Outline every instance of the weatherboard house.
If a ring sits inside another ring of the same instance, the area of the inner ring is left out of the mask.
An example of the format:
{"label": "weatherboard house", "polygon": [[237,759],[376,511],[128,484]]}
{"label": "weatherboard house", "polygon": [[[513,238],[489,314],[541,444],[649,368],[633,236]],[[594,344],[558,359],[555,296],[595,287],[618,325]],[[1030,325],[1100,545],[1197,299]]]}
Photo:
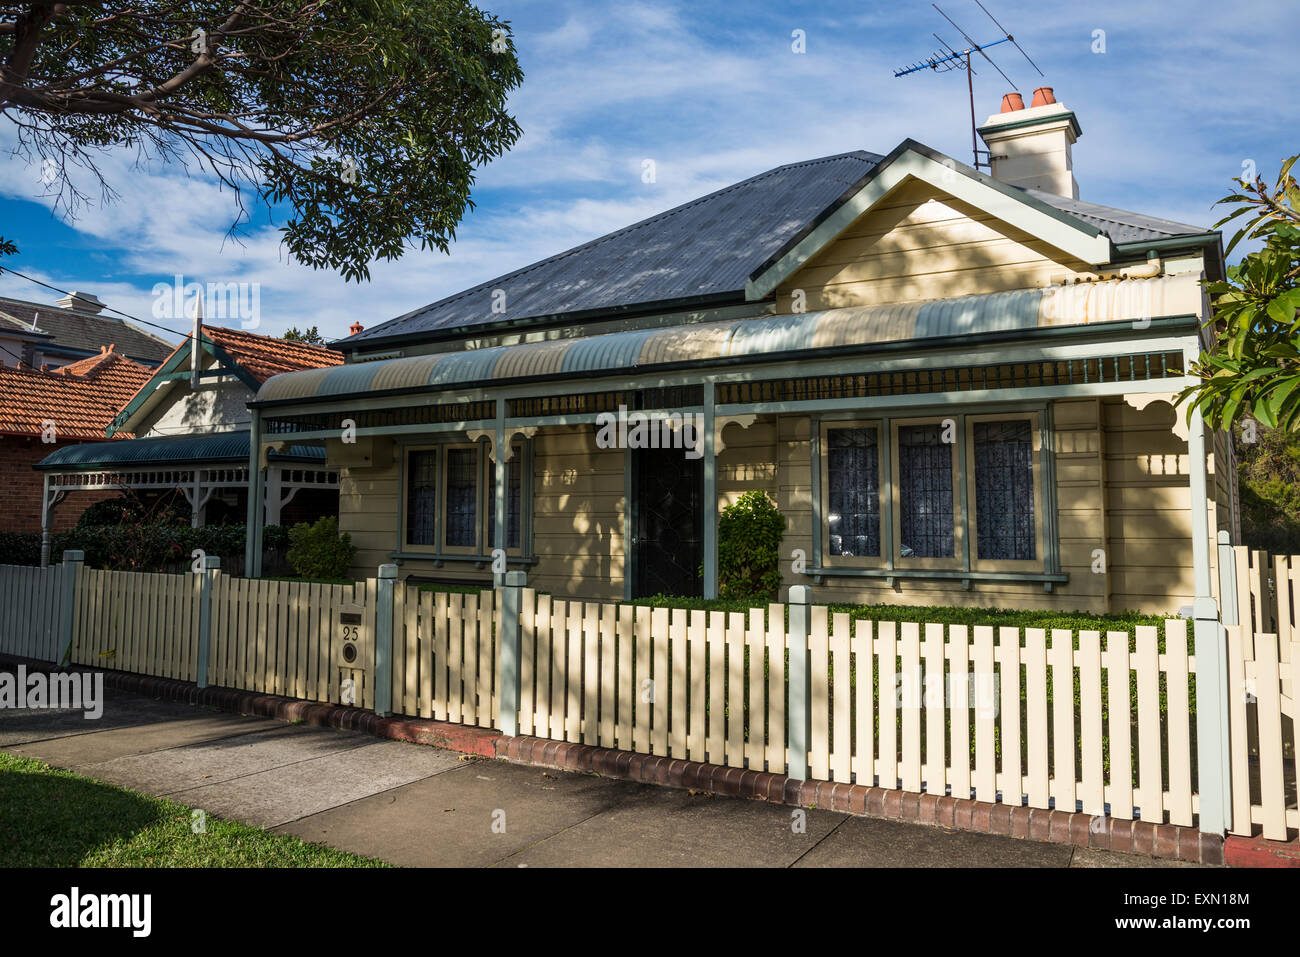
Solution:
{"label": "weatherboard house", "polygon": [[[1172,404],[1200,347],[1209,304],[1200,280],[1224,275],[1220,234],[1078,200],[1071,150],[1081,131],[1075,116],[1043,88],[1027,110],[1012,98],[979,129],[992,155],[989,175],[908,139],[885,155],[858,151],[778,167],[340,341],[346,363],[269,377],[251,402],[250,467],[266,467],[268,450],[316,443],[340,480],[339,521],[358,546],[356,574],[392,561],[406,578],[487,584],[505,568],[527,570],[531,585],[566,596],[608,599],[662,594],[717,595],[717,512],[747,490],[762,489],[784,513],[783,583],[810,585],[816,600],[1171,612],[1213,592],[1216,532],[1237,534],[1238,508],[1230,443]],[[678,418],[658,444],[601,441],[611,415]]]}

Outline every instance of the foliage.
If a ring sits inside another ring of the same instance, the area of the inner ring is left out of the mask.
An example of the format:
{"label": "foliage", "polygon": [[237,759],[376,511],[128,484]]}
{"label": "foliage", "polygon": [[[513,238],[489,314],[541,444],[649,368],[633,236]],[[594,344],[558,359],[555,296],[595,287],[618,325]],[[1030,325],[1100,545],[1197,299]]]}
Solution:
{"label": "foliage", "polygon": [[[242,568],[245,546],[245,527],[241,525],[190,527],[186,525],[117,524],[102,526],[79,525],[70,530],[52,535],[51,562],[60,562],[65,549],[83,550],[87,567],[114,570],[131,570],[151,572],[188,570],[195,549],[221,558],[223,567],[229,570]],[[0,533],[0,564],[39,565],[41,537],[39,533]],[[264,550],[282,553],[288,546],[288,530],[279,526],[265,526],[263,534]]]}
{"label": "foliage", "polygon": [[40,561],[41,537],[39,533],[27,533],[0,531],[0,565],[37,565]]}
{"label": "foliage", "polygon": [[378,861],[207,814],[204,834],[193,833],[193,809],[173,801],[144,795],[50,766],[42,761],[0,753],[0,867],[327,867],[387,866]]}
{"label": "foliage", "polygon": [[147,503],[131,490],[126,490],[121,496],[93,503],[84,510],[76,523],[80,527],[122,524],[146,524],[175,525],[188,524],[192,515],[187,500],[178,492],[164,496]]}
{"label": "foliage", "polygon": [[273,214],[290,213],[281,231],[290,256],[315,268],[336,269],[349,279],[369,279],[369,262],[400,257],[409,245],[447,250],[468,207],[475,170],[513,146],[522,131],[506,109],[508,95],[523,79],[507,23],[463,0],[364,0],[325,4],[312,0],[272,0],[251,4],[229,0],[105,0],[93,3],[20,2],[0,4],[0,112],[13,122],[14,151],[40,164],[57,204],[70,214],[89,199],[85,179],[107,200],[117,196],[98,159],[113,150],[133,152],[138,163],[153,160],[196,166],[236,192],[242,210],[232,230],[251,218],[242,206],[248,194]]}
{"label": "foliage", "polygon": [[[1250,547],[1288,554],[1300,552],[1300,434],[1255,425],[1247,420],[1254,428],[1233,430],[1233,439],[1238,459],[1238,478],[1241,506],[1241,529],[1243,542]],[[1245,441],[1247,436],[1253,437],[1255,441]]]}
{"label": "foliage", "polygon": [[288,534],[290,547],[287,556],[289,563],[300,576],[307,579],[341,579],[346,577],[357,549],[347,532],[340,535],[337,517],[325,516],[310,525],[301,522],[290,528]]}
{"label": "foliage", "polygon": [[282,338],[286,341],[322,347],[326,346],[326,340],[320,333],[317,326],[314,325],[305,330],[300,330],[295,326],[286,331]]}
{"label": "foliage", "polygon": [[1228,267],[1226,280],[1204,284],[1216,304],[1209,324],[1215,340],[1189,372],[1203,381],[1184,390],[1177,399],[1190,399],[1188,414],[1198,407],[1212,428],[1230,428],[1240,415],[1250,415],[1264,425],[1292,431],[1300,428],[1300,287],[1300,188],[1289,172],[1299,156],[1286,160],[1271,191],[1258,174],[1253,181],[1239,180],[1244,192],[1233,193],[1217,202],[1237,207],[1216,228],[1245,215],[1246,221],[1227,246],[1229,253],[1242,239],[1262,240],[1263,248],[1244,257],[1239,265]]}
{"label": "foliage", "polygon": [[785,519],[763,490],[752,490],[746,492],[721,512],[718,523],[718,560],[719,594],[723,599],[774,598],[780,586],[780,545],[786,525]]}
{"label": "foliage", "polygon": [[19,252],[17,246],[11,241],[7,240],[2,236],[0,236],[0,255],[15,255]]}

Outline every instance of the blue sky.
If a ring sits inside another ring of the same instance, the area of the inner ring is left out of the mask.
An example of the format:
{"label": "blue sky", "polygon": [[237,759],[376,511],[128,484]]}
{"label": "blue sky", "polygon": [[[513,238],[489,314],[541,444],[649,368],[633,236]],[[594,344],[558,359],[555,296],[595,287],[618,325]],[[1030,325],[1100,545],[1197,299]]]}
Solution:
{"label": "blue sky", "polygon": [[[937,47],[932,30],[956,45],[957,34],[926,1],[711,3],[484,0],[484,6],[511,22],[526,78],[511,105],[525,132],[514,151],[479,172],[474,209],[462,224],[450,255],[412,250],[396,263],[376,263],[369,283],[358,284],[290,262],[268,217],[258,216],[238,244],[226,235],[235,214],[234,196],[176,166],[134,166],[134,156],[107,156],[102,166],[120,195],[115,203],[82,207],[73,218],[52,211],[37,167],[8,156],[0,167],[0,234],[17,242],[22,254],[5,263],[57,286],[89,291],[124,312],[151,319],[152,287],[180,272],[187,281],[261,283],[261,332],[279,334],[288,327],[318,325],[329,338],[343,336],[354,319],[369,326],[782,163],[858,149],[884,153],[909,136],[969,163],[969,112],[964,73],[893,78],[893,70]],[[1219,216],[1211,207],[1250,160],[1268,177],[1300,144],[1290,4],[1280,2],[1098,2],[1090,4],[995,0],[987,4],[1047,73],[1043,80],[1005,43],[995,58],[1025,95],[1046,83],[1078,116],[1084,131],[1073,155],[1082,198],[1207,227]],[[942,7],[982,42],[997,32],[971,0],[943,0]],[[977,120],[995,112],[1007,84],[988,68],[975,77]],[[0,277],[0,295],[51,302],[55,295],[7,274]],[[805,31],[806,53],[791,50],[794,30]],[[643,162],[655,161],[655,183],[642,182]],[[12,129],[0,118],[0,146],[13,143]],[[1104,52],[1095,52],[1098,31],[1104,31]]]}

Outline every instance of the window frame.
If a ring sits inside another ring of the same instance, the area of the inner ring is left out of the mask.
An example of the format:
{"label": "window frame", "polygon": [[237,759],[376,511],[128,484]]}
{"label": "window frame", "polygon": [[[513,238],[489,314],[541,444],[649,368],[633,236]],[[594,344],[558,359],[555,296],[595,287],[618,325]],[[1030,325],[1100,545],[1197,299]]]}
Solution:
{"label": "window frame", "polygon": [[[882,460],[890,453],[884,420],[873,418],[869,419],[823,419],[819,424],[819,472],[821,512],[821,564],[827,567],[868,568],[884,568],[888,566],[892,522],[886,514],[887,505],[885,491],[889,484],[889,465]],[[877,507],[880,523],[879,536],[880,554],[876,556],[842,556],[829,554],[830,531],[829,432],[835,430],[868,429],[875,429],[877,446]]]}
{"label": "window frame", "polygon": [[[475,442],[462,437],[449,437],[439,441],[402,443],[401,448],[398,503],[399,507],[398,553],[420,558],[465,560],[480,562],[490,560],[493,544],[487,540],[490,508],[494,508],[495,466],[487,453],[486,438]],[[448,452],[456,449],[473,450],[475,454],[475,544],[471,546],[448,546],[447,541],[447,482]],[[408,539],[410,464],[412,452],[436,452],[434,545],[416,544]],[[532,491],[531,470],[531,442],[526,438],[514,437],[510,444],[513,449],[512,458],[519,457],[520,474],[519,545],[506,547],[507,558],[521,560],[528,557],[527,547],[531,544],[530,526],[532,514],[530,499]]]}
{"label": "window frame", "polygon": [[[1035,572],[1046,568],[1046,522],[1043,509],[1042,454],[1043,443],[1040,416],[1035,410],[966,414],[966,456],[967,494],[971,548],[970,555],[970,568],[975,571]],[[1027,421],[1030,427],[1030,457],[1033,480],[1033,498],[1035,533],[1035,558],[1027,560],[995,559],[979,559],[978,505],[976,485],[974,427],[977,423]]]}
{"label": "window frame", "polygon": [[[894,568],[901,570],[963,570],[965,559],[965,537],[961,476],[962,435],[959,415],[955,415],[896,418],[890,419],[890,471],[891,545]],[[942,429],[944,420],[953,420],[956,440],[953,444],[950,467],[952,486],[953,556],[936,558],[904,557],[901,553],[902,540],[901,517],[901,485],[899,478],[901,464],[899,452],[899,430],[910,426],[935,425]]]}

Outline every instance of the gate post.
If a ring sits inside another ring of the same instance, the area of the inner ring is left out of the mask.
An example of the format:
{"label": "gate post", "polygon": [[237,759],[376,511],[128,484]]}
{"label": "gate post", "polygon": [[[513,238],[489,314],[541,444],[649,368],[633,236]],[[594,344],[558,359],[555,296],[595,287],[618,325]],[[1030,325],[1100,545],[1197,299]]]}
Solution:
{"label": "gate post", "polygon": [[810,590],[808,586],[795,585],[789,587],[789,696],[788,713],[789,727],[788,776],[796,780],[807,780],[810,727],[810,678],[808,645]]}
{"label": "gate post", "polygon": [[84,561],[84,551],[68,549],[63,552],[62,564],[60,638],[62,652],[56,660],[61,667],[70,664],[73,638],[73,629],[76,601],[77,588]]}
{"label": "gate post", "polygon": [[374,649],[375,713],[383,718],[392,714],[392,687],[395,587],[398,570],[396,563],[379,565],[377,583],[375,639]]}
{"label": "gate post", "polygon": [[199,689],[208,687],[208,674],[211,643],[211,610],[212,588],[215,577],[221,566],[220,556],[204,555],[199,585],[200,590],[199,601],[197,668],[196,666],[196,684]]}
{"label": "gate post", "polygon": [[498,657],[498,686],[500,690],[500,731],[507,736],[518,735],[518,715],[520,703],[520,649],[521,645],[520,616],[523,590],[526,584],[526,574],[522,571],[510,571],[505,574],[505,582],[501,590],[502,623]]}

